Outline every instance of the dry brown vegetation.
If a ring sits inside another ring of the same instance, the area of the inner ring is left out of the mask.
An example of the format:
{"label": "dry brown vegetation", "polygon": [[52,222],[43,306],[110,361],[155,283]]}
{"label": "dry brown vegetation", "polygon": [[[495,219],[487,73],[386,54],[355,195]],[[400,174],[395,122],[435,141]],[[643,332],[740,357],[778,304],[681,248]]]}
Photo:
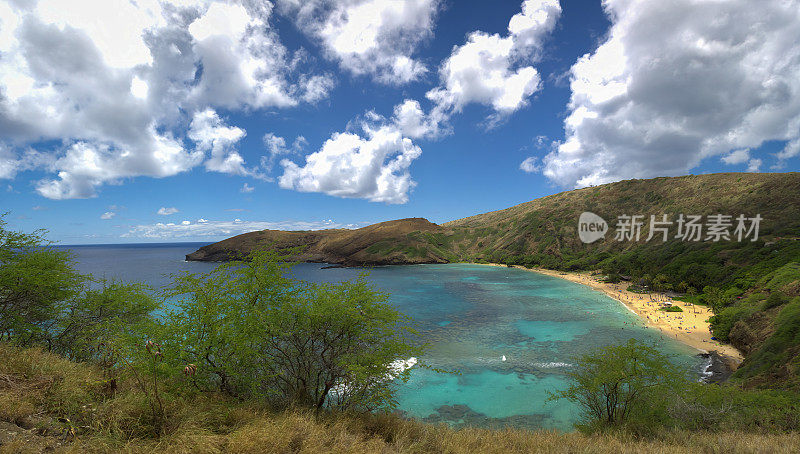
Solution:
{"label": "dry brown vegetation", "polygon": [[797,433],[775,435],[740,432],[707,433],[665,432],[656,439],[644,440],[622,433],[590,435],[513,429],[495,430],[471,428],[454,430],[444,425],[430,425],[389,415],[359,415],[320,413],[300,410],[274,411],[252,403],[232,401],[217,395],[204,396],[168,395],[165,411],[168,426],[163,436],[154,437],[148,427],[147,408],[142,395],[123,382],[115,396],[106,392],[101,373],[92,367],[71,362],[38,349],[20,349],[0,342],[0,453],[37,452],[65,452],[276,453],[362,452],[367,453],[544,453],[559,452],[582,453],[662,453],[799,452],[800,437]]}

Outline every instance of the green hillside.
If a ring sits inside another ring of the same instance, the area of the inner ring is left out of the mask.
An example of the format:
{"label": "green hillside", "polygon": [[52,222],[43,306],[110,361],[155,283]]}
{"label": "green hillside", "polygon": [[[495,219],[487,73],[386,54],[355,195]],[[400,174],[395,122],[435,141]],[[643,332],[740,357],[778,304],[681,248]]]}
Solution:
{"label": "green hillside", "polygon": [[[695,262],[706,262],[704,253],[712,252],[715,264],[734,265],[722,251],[762,250],[766,244],[780,238],[799,238],[800,232],[800,173],[780,174],[718,174],[644,180],[630,180],[555,194],[503,210],[478,215],[446,223],[442,226],[453,230],[454,248],[466,259],[570,269],[589,269],[596,266],[610,266],[616,262],[621,270],[635,271],[644,267],[645,274],[662,268],[665,262],[680,256]],[[749,244],[735,242],[685,242],[672,238],[664,244],[658,236],[649,242],[644,241],[649,233],[649,216],[667,214],[673,222],[679,214],[705,216],[718,213],[736,216],[761,214],[760,241]],[[577,230],[578,216],[586,211],[595,213],[605,219],[612,229],[604,240],[584,245],[579,239]],[[641,242],[614,241],[613,225],[619,215],[644,215]],[[682,276],[697,288],[718,281],[719,272],[712,272],[708,279],[702,271],[699,276],[694,271]],[[796,243],[782,239],[774,248],[798,250]],[[650,255],[657,255],[660,260],[654,263]]]}

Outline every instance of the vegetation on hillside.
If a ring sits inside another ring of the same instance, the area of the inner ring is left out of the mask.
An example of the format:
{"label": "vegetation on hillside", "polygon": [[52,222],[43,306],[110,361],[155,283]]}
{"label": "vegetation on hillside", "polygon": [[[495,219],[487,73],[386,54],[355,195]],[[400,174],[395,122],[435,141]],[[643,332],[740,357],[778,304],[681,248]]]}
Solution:
{"label": "vegetation on hillside", "polygon": [[[629,276],[655,290],[702,293],[707,285],[722,288],[750,288],[761,276],[800,258],[800,218],[800,173],[781,174],[719,174],[645,180],[630,180],[556,194],[507,209],[446,223],[442,226],[453,230],[452,242],[463,245],[463,259],[471,261],[484,261],[567,270],[601,270],[605,273]],[[667,242],[659,235],[649,241],[649,215],[667,215],[674,222],[680,214],[708,216],[717,213],[735,216],[761,214],[762,220],[757,241],[684,241],[675,237],[677,228],[673,225]],[[587,211],[596,213],[610,223],[604,240],[589,244],[580,242],[577,230],[578,215]],[[618,215],[644,215],[640,241],[616,241],[614,227]],[[732,291],[726,297],[740,296]]]}

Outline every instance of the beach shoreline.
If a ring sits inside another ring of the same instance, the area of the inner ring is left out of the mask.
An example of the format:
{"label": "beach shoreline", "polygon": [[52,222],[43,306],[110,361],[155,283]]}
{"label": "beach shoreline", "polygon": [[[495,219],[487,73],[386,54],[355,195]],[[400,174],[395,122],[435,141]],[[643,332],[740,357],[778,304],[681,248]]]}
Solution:
{"label": "beach shoreline", "polygon": [[[659,330],[663,334],[696,349],[699,353],[706,354],[713,352],[725,358],[729,368],[734,370],[743,359],[743,355],[736,348],[713,339],[707,321],[713,314],[709,308],[685,302],[674,300],[661,293],[640,294],[628,291],[625,283],[615,284],[600,282],[587,272],[567,272],[538,268],[527,268],[517,265],[511,267],[567,280],[584,285],[601,292],[617,301],[645,322],[648,327]],[[660,311],[662,304],[667,302],[681,308],[684,312],[670,312]],[[505,267],[510,266],[492,263],[483,265]]]}

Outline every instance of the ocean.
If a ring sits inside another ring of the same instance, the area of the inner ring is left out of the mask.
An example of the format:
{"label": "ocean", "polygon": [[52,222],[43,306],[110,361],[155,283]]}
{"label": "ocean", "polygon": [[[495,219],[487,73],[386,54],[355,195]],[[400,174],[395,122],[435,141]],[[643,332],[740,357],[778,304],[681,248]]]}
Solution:
{"label": "ocean", "polygon": [[[679,367],[698,374],[706,365],[693,349],[644,326],[643,322],[618,302],[595,290],[561,279],[513,268],[465,264],[419,265],[361,268],[338,268],[322,269],[324,265],[303,263],[295,266],[292,272],[295,278],[317,282],[334,282],[352,279],[365,272],[377,288],[390,294],[390,303],[414,319],[429,348],[419,361],[454,373],[439,373],[423,368],[414,368],[409,381],[401,386],[398,393],[399,410],[407,416],[431,422],[445,422],[454,426],[500,427],[509,426],[570,431],[579,416],[577,407],[565,401],[548,401],[549,393],[566,387],[565,373],[577,356],[603,346],[634,338],[657,345]],[[155,288],[166,286],[175,272],[210,272],[217,264],[185,261],[183,257],[206,243],[61,246],[73,250],[79,272],[130,282],[143,282]]]}

